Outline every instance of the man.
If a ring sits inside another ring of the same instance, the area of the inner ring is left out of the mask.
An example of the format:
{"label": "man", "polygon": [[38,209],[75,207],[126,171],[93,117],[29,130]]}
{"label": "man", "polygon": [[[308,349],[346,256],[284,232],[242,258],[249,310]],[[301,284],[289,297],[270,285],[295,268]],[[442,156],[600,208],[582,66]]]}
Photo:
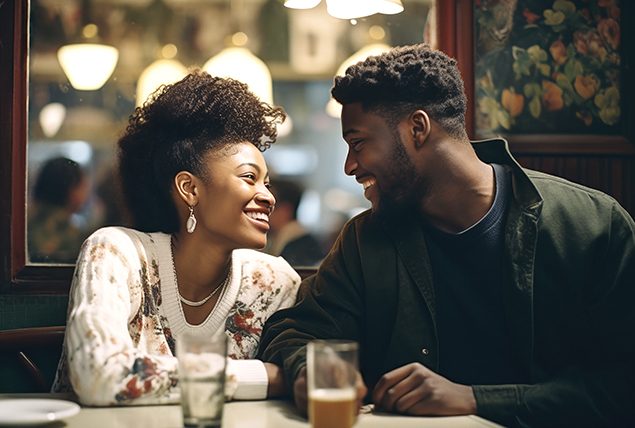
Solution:
{"label": "man", "polygon": [[630,426],[634,419],[635,243],[635,222],[616,201],[603,193],[552,176],[522,169],[512,157],[503,139],[469,144],[464,119],[466,104],[462,81],[454,60],[423,45],[395,48],[350,67],[344,77],[336,77],[332,95],[342,106],[342,133],[349,147],[344,170],[362,184],[373,209],[350,220],[316,274],[302,284],[296,305],[273,316],[266,325],[261,346],[263,358],[281,365],[299,407],[306,407],[305,342],[315,338],[355,339],[361,343],[360,370],[377,409],[415,415],[479,415],[509,427],[590,426]]}
{"label": "man", "polygon": [[293,266],[298,267],[302,266],[309,267],[318,265],[324,257],[320,244],[317,239],[302,226],[297,219],[298,210],[304,191],[302,187],[295,182],[281,179],[273,179],[271,189],[276,201],[276,206],[269,219],[270,227],[265,251],[272,255],[281,256]]}

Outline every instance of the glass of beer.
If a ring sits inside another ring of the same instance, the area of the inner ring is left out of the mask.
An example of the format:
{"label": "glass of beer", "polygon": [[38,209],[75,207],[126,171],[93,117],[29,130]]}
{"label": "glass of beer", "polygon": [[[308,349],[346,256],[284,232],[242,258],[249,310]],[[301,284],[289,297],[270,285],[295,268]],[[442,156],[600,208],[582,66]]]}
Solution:
{"label": "glass of beer", "polygon": [[218,334],[213,336],[186,334],[178,337],[176,345],[176,351],[179,362],[179,384],[181,391],[181,404],[185,427],[212,428],[220,427],[225,399],[224,389],[227,347],[227,337],[223,334]]}
{"label": "glass of beer", "polygon": [[309,406],[308,411],[311,424],[313,428],[350,428],[355,424],[357,417],[356,391],[355,387],[358,369],[358,343],[353,341],[326,340],[309,342],[307,352],[307,373]]}

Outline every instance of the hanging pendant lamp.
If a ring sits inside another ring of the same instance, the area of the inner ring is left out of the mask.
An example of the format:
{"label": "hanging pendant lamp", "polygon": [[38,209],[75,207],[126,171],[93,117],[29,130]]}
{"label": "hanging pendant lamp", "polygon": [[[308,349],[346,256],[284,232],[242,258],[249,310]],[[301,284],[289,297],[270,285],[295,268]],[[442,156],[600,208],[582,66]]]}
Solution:
{"label": "hanging pendant lamp", "polygon": [[96,90],[101,88],[110,77],[116,66],[118,59],[118,51],[115,47],[101,44],[84,43],[61,46],[57,53],[58,59],[65,74],[73,87],[78,90]]}
{"label": "hanging pendant lamp", "polygon": [[[342,19],[354,19],[369,16],[377,13],[386,14],[396,14],[401,12],[405,9],[401,0],[326,0],[327,6],[327,11],[331,16]],[[286,7],[294,9],[311,9],[319,4],[321,0],[286,0],[284,4]]]}
{"label": "hanging pendant lamp", "polygon": [[[263,101],[273,105],[273,100],[272,79],[270,71],[264,62],[256,56],[248,49],[242,46],[233,46],[224,49],[205,63],[202,69],[213,76],[228,77],[238,80],[248,85],[251,91]],[[239,37],[235,34],[232,40],[243,39],[246,43],[246,37],[243,32]]]}
{"label": "hanging pendant lamp", "polygon": [[143,70],[137,82],[136,95],[136,106],[141,106],[154,91],[160,86],[164,84],[170,84],[181,80],[188,72],[187,68],[180,62],[174,59],[178,50],[174,44],[167,44],[161,50],[161,56],[163,57],[156,60]]}

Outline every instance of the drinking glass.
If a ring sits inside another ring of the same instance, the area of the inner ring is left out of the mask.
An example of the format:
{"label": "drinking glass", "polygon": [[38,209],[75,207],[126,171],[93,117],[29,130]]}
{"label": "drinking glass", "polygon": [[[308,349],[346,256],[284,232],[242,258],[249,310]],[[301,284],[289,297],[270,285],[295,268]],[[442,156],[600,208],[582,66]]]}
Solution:
{"label": "drinking glass", "polygon": [[355,423],[357,418],[356,381],[358,369],[358,343],[353,341],[326,340],[309,342],[307,352],[307,373],[308,379],[309,419],[313,428],[351,428]]}
{"label": "drinking glass", "polygon": [[220,427],[225,398],[224,393],[227,346],[227,338],[225,334],[219,334],[214,336],[185,334],[177,339],[176,351],[179,362],[179,383],[181,391],[181,403],[185,427],[210,428]]}

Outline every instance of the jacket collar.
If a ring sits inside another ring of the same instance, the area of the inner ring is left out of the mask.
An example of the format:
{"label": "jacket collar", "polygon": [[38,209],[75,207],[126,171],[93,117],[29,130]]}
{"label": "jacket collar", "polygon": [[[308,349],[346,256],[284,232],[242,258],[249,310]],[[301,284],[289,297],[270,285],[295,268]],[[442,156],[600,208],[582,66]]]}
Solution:
{"label": "jacket collar", "polygon": [[539,215],[542,205],[542,197],[523,169],[510,152],[508,143],[505,139],[499,138],[486,140],[474,141],[472,145],[479,159],[486,163],[495,163],[508,165],[512,168],[513,174],[512,182],[514,198],[518,204],[521,211],[536,217]]}

